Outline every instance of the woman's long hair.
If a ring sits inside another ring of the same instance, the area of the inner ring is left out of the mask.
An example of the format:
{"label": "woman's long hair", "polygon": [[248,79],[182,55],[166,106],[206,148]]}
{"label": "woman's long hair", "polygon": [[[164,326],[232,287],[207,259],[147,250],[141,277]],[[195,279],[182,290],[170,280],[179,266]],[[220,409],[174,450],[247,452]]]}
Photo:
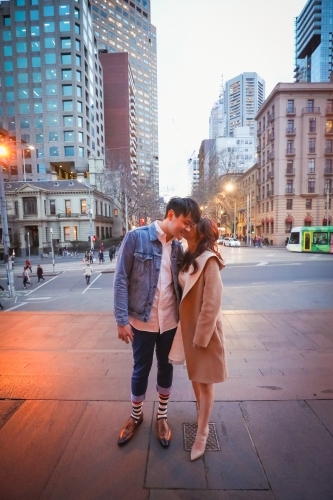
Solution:
{"label": "woman's long hair", "polygon": [[223,259],[218,250],[217,240],[219,236],[217,225],[214,221],[208,218],[201,218],[199,222],[196,224],[196,228],[197,234],[200,239],[196,250],[193,254],[187,250],[184,256],[184,263],[182,269],[183,273],[187,271],[192,264],[193,270],[192,274],[196,273],[198,269],[198,264],[196,260],[202,253],[208,250],[216,254],[220,261],[221,261],[222,267],[225,267]]}

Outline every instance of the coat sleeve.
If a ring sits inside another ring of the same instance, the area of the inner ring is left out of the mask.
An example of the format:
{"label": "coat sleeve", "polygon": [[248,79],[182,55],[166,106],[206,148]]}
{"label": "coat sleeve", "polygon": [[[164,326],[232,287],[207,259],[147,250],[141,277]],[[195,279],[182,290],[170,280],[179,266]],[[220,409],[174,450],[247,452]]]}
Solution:
{"label": "coat sleeve", "polygon": [[134,263],[135,243],[135,231],[131,231],[126,234],[119,251],[115,272],[114,281],[114,311],[116,322],[118,326],[123,326],[129,324],[128,305],[129,298],[128,291],[129,281]]}
{"label": "coat sleeve", "polygon": [[215,329],[218,314],[221,308],[222,294],[222,284],[219,265],[215,257],[208,258],[208,260],[203,271],[204,279],[204,285],[201,309],[199,314],[194,337],[192,342],[202,347],[207,347]]}

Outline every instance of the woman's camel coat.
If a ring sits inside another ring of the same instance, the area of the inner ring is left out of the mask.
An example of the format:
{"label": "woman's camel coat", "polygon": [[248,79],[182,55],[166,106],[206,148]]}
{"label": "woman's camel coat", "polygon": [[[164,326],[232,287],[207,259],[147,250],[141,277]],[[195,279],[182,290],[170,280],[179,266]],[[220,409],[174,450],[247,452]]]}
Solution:
{"label": "woman's camel coat", "polygon": [[[197,258],[198,270],[195,274],[190,274],[184,289],[180,307],[180,319],[187,369],[190,380],[205,383],[215,383],[224,381],[227,376],[227,371],[225,355],[221,305],[222,295],[222,283],[220,273],[222,263],[213,252],[206,251]],[[193,342],[201,347],[193,347]]]}

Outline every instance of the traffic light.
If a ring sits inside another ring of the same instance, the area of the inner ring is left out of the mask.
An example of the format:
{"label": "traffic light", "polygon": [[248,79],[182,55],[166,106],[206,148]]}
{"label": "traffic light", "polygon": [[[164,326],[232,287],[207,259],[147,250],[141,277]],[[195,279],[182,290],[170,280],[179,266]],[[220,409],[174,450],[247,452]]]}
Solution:
{"label": "traffic light", "polygon": [[90,234],[88,237],[88,242],[92,241],[91,240]]}
{"label": "traffic light", "polygon": [[95,234],[92,239],[94,243],[95,241],[96,243],[97,238]]}

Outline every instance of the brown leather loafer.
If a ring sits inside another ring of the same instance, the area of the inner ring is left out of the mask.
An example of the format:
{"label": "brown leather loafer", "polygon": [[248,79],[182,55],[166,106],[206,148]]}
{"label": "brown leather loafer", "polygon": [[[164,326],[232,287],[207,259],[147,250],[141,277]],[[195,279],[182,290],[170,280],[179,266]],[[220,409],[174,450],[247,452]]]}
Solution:
{"label": "brown leather loafer", "polygon": [[172,434],[171,429],[166,418],[161,418],[163,419],[157,419],[157,431],[158,439],[162,446],[164,447],[168,447],[170,443],[171,437]]}
{"label": "brown leather loafer", "polygon": [[131,417],[127,420],[124,426],[120,432],[118,440],[118,445],[123,445],[130,441],[134,435],[139,425],[142,423],[143,419],[143,415],[142,413],[138,421],[135,420]]}

